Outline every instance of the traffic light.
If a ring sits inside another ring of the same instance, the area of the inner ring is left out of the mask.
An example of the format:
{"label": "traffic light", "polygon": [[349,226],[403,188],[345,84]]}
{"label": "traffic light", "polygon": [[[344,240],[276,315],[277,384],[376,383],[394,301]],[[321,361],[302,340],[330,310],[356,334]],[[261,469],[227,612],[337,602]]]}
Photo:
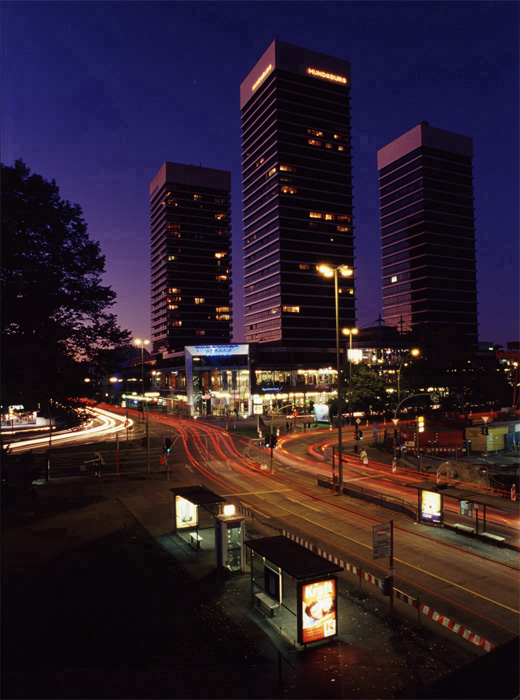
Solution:
{"label": "traffic light", "polygon": [[274,449],[277,445],[277,435],[275,434],[271,436],[272,440],[271,441],[272,446]]}
{"label": "traffic light", "polygon": [[419,433],[420,433],[424,432],[425,428],[425,422],[424,417],[420,416],[418,417],[417,418],[417,429]]}
{"label": "traffic light", "polygon": [[143,412],[143,406],[142,402],[139,402],[137,407],[139,412]]}
{"label": "traffic light", "polygon": [[487,436],[489,432],[488,426],[486,425],[485,425],[481,427],[481,434],[485,436]]}
{"label": "traffic light", "polygon": [[390,593],[390,584],[391,580],[390,577],[384,577],[381,582],[381,590],[383,595],[388,596]]}
{"label": "traffic light", "polygon": [[265,447],[268,448],[271,446],[271,437],[268,433],[265,438]]}
{"label": "traffic light", "polygon": [[146,437],[142,437],[140,443],[142,447],[146,447],[148,444],[148,438]]}
{"label": "traffic light", "polygon": [[163,447],[163,451],[167,453],[167,454],[171,453],[172,447],[172,443],[170,438],[166,437],[165,439],[164,437]]}
{"label": "traffic light", "polygon": [[359,430],[358,433],[358,439],[361,440],[363,439],[363,431]]}
{"label": "traffic light", "polygon": [[355,440],[359,440],[359,430],[357,426],[355,426],[355,431],[354,438]]}

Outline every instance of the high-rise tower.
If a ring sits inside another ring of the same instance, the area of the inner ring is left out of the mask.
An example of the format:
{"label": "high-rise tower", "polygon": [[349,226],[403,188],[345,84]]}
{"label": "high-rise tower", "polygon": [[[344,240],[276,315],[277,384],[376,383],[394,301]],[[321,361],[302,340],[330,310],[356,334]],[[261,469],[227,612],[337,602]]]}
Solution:
{"label": "high-rise tower", "polygon": [[378,151],[382,240],[384,318],[386,325],[397,326],[405,331],[433,331],[450,326],[463,336],[469,346],[478,340],[475,238],[472,168],[473,144],[470,137],[431,127],[427,122],[420,122],[417,126]]}
{"label": "high-rise tower", "polygon": [[[333,346],[335,341],[335,315],[334,284],[315,271],[318,264],[353,266],[354,260],[349,90],[350,86],[350,64],[346,61],[276,41],[270,46],[241,85],[243,182],[245,322],[247,342],[281,342],[288,345]],[[339,318],[342,325],[355,325],[354,278],[341,278],[339,300]]]}
{"label": "high-rise tower", "polygon": [[150,185],[151,249],[151,283],[152,339],[154,352],[171,352],[182,351],[186,345],[224,343],[230,341],[230,200],[231,178],[228,171],[165,162]]}

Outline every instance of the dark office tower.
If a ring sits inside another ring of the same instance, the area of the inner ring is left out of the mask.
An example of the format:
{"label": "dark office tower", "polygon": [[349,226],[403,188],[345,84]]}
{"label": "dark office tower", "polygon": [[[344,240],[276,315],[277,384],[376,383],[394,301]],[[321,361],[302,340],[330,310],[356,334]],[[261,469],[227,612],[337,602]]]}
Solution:
{"label": "dark office tower", "polygon": [[[349,91],[350,87],[350,64],[345,61],[280,42],[274,41],[241,85],[243,180],[245,323],[247,342],[279,342],[289,345],[335,346],[335,314],[334,281],[319,274],[316,269],[317,264],[353,266],[354,261]],[[340,277],[339,313],[341,325],[353,325],[355,320],[354,280]]]}
{"label": "dark office tower", "polygon": [[230,173],[226,171],[165,162],[150,186],[151,248],[151,291],[152,339],[154,352],[174,352],[183,350],[186,345],[227,343],[230,339]]}
{"label": "dark office tower", "polygon": [[472,175],[472,138],[431,127],[423,121],[414,128],[378,151],[382,239],[382,255],[384,318],[386,324],[405,330],[433,332],[450,327],[456,329],[468,346],[478,341],[474,212]]}

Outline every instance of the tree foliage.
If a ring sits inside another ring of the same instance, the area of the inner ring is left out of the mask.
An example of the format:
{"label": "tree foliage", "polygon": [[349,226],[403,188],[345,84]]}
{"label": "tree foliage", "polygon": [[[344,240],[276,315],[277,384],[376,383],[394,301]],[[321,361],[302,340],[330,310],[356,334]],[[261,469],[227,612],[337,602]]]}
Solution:
{"label": "tree foliage", "polygon": [[[352,364],[352,388],[351,403],[353,412],[362,412],[366,415],[370,415],[373,412],[382,412],[389,407],[389,401],[384,382],[382,378],[377,371],[364,364]],[[347,413],[349,409],[349,370],[342,370],[342,412]],[[335,397],[328,402],[333,415],[337,415],[337,400]]]}
{"label": "tree foliage", "polygon": [[109,356],[117,361],[117,351],[129,345],[130,332],[118,328],[116,316],[109,312],[117,297],[111,288],[102,284],[101,277],[105,270],[105,260],[98,243],[90,240],[80,207],[61,198],[55,181],[48,182],[41,175],[33,174],[20,159],[11,167],[2,164],[1,222],[2,226],[2,266],[1,270],[2,300],[1,328],[2,340],[2,404],[22,404],[28,407],[45,406],[49,400],[62,402],[83,395],[84,362],[95,367]]}

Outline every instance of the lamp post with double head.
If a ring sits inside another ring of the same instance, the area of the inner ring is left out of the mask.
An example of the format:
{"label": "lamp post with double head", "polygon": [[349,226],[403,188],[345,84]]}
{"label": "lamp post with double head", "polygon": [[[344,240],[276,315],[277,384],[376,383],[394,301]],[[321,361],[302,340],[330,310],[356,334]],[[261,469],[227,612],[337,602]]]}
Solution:
{"label": "lamp post with double head", "polygon": [[352,423],[352,341],[353,335],[358,333],[358,328],[346,328],[342,329],[343,334],[350,336],[349,337],[349,427]]}
{"label": "lamp post with double head", "polygon": [[419,349],[415,348],[409,352],[405,355],[400,364],[397,373],[397,402],[399,406],[401,400],[400,387],[400,383],[401,371],[407,359],[412,356],[417,357],[420,353]]}
{"label": "lamp post with double head", "polygon": [[340,347],[339,340],[339,300],[338,275],[345,277],[351,277],[354,272],[352,268],[347,265],[341,265],[334,267],[324,264],[322,264],[316,267],[318,271],[325,276],[334,278],[335,312],[336,340],[336,358],[337,380],[338,418],[338,494],[342,494],[343,484],[342,443],[342,404],[341,381]]}
{"label": "lamp post with double head", "polygon": [[143,409],[146,403],[146,437],[147,459],[147,469],[148,475],[150,472],[150,459],[149,436],[149,424],[148,407],[148,403],[145,399],[144,384],[144,346],[149,344],[150,340],[135,339],[135,345],[141,348],[141,390]]}

